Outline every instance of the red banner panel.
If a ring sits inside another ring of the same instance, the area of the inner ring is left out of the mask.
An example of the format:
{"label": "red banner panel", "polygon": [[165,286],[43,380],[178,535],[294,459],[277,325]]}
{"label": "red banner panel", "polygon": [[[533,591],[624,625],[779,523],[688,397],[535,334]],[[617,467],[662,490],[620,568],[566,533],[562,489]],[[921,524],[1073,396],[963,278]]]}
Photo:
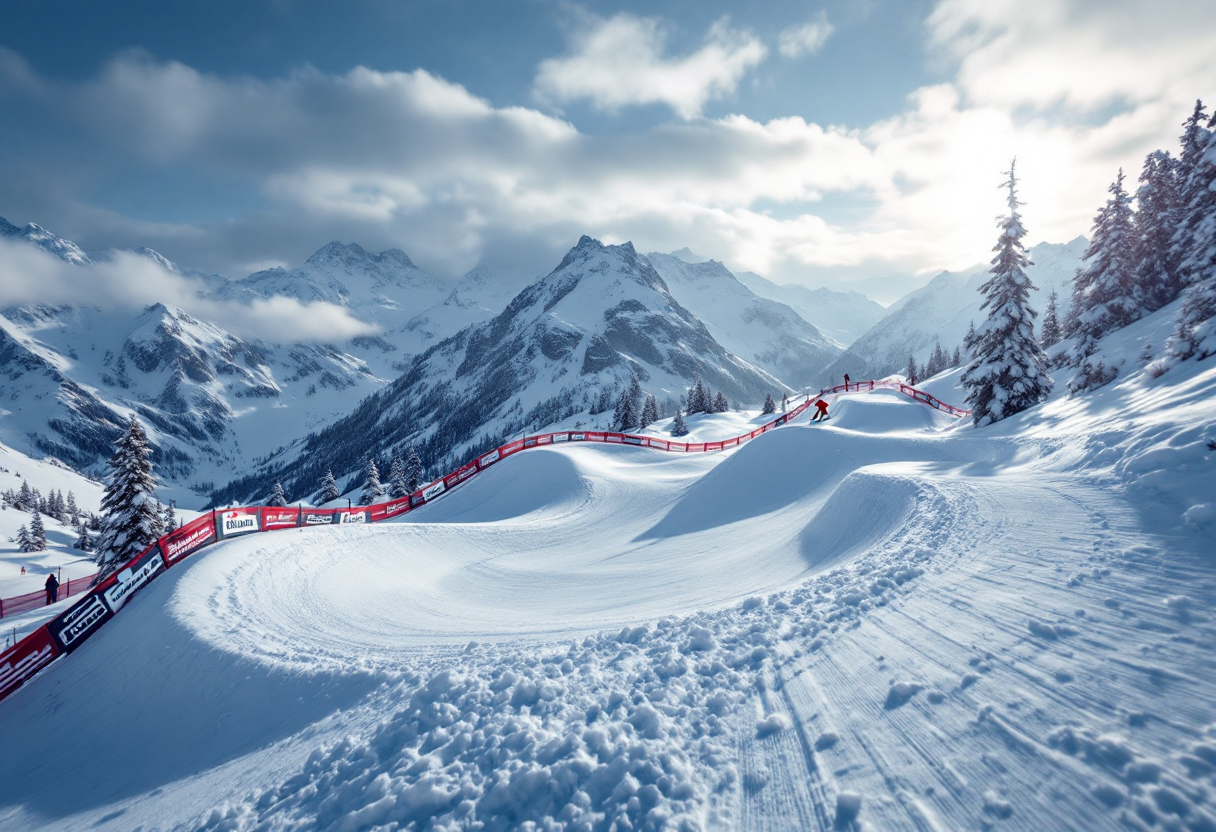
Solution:
{"label": "red banner panel", "polygon": [[167,566],[171,566],[201,548],[216,541],[214,521],[210,513],[194,520],[162,538],[160,543]]}
{"label": "red banner panel", "polygon": [[0,700],[6,697],[48,665],[59,654],[46,626],[37,629],[0,655]]}
{"label": "red banner panel", "polygon": [[267,531],[288,528],[293,528],[299,526],[300,507],[267,507],[262,509],[262,530]]}
{"label": "red banner panel", "polygon": [[385,503],[371,506],[369,510],[372,522],[376,522],[400,515],[410,510],[410,501],[408,497],[404,497]]}

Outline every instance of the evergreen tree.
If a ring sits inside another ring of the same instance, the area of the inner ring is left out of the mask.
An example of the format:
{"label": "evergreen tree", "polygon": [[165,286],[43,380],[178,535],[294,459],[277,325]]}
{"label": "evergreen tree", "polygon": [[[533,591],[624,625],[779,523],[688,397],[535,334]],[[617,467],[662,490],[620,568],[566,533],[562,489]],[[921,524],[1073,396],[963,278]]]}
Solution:
{"label": "evergreen tree", "polygon": [[640,383],[636,373],[632,373],[628,390],[634,409],[635,413],[640,414],[643,404],[643,392],[640,386]]}
{"label": "evergreen tree", "polygon": [[160,520],[153,495],[156,487],[150,459],[151,452],[146,434],[137,419],[132,415],[127,431],[115,442],[116,452],[107,464],[112,472],[101,503],[104,518],[95,556],[99,569],[97,581],[103,578],[134,557],[157,539]]}
{"label": "evergreen tree", "polygon": [[29,531],[24,524],[17,529],[16,542],[19,550],[23,553],[31,553],[39,550],[32,544]]}
{"label": "evergreen tree", "polygon": [[699,374],[694,376],[694,383],[688,392],[687,413],[691,415],[699,413],[707,413],[712,411],[712,402],[708,388],[704,384]]}
{"label": "evergreen tree", "polygon": [[1177,269],[1177,263],[1171,257],[1172,236],[1178,225],[1178,197],[1175,173],[1176,164],[1167,152],[1157,150],[1147,156],[1140,177],[1136,195],[1137,209],[1132,220],[1134,241],[1132,273],[1143,297],[1146,312],[1154,311],[1173,301],[1182,290]]}
{"label": "evergreen tree", "polygon": [[964,337],[963,345],[968,361],[973,356],[978,340],[978,336],[976,332],[974,321],[970,321],[968,330]]}
{"label": "evergreen tree", "polygon": [[27,480],[23,479],[21,487],[17,493],[14,505],[17,509],[24,511],[29,511],[36,506],[36,499],[34,493]]}
{"label": "evergreen tree", "polygon": [[93,552],[93,542],[89,534],[87,524],[81,521],[78,525],[78,537],[74,545],[79,550],[86,553]]}
{"label": "evergreen tree", "polygon": [[[1193,357],[1200,361],[1216,353],[1216,132],[1207,128],[1196,141],[1208,148],[1191,173],[1193,197],[1187,208],[1187,214],[1180,229],[1190,248],[1183,251],[1178,269],[1188,283],[1174,333],[1167,343],[1165,369],[1171,364]],[[1216,115],[1207,127],[1216,129]]]}
{"label": "evergreen tree", "polygon": [[683,414],[681,409],[677,409],[676,413],[674,417],[670,432],[673,437],[681,437],[686,436],[689,432],[684,420]]}
{"label": "evergreen tree", "polygon": [[916,362],[914,356],[910,354],[907,367],[905,371],[906,383],[911,386],[915,386],[918,380]]}
{"label": "evergreen tree", "polygon": [[1073,302],[1069,317],[1072,328],[1069,334],[1077,339],[1072,360],[1080,369],[1068,386],[1073,394],[1105,384],[1114,378],[1114,372],[1092,358],[1097,348],[1097,341],[1113,330],[1125,326],[1138,318],[1142,312],[1143,300],[1133,274],[1134,237],[1131,218],[1130,197],[1123,187],[1122,169],[1109,189],[1111,196],[1095,218],[1092,239],[1083,258],[1089,264],[1078,270],[1074,281]]}
{"label": "evergreen tree", "polygon": [[770,392],[766,397],[762,410],[762,415],[774,414],[776,411],[776,404]]}
{"label": "evergreen tree", "polygon": [[961,349],[956,345],[956,346],[951,357],[951,368],[961,366],[962,360]]}
{"label": "evergreen tree", "polygon": [[411,494],[415,492],[424,484],[426,475],[424,466],[415,448],[411,446],[408,450],[406,468],[405,480],[407,489]]}
{"label": "evergreen tree", "polygon": [[639,415],[636,408],[635,401],[630,389],[626,388],[618,397],[615,407],[611,430],[616,431],[629,431],[634,429],[638,423]]}
{"label": "evergreen tree", "polygon": [[1034,287],[1024,272],[1029,264],[1022,241],[1026,233],[1018,211],[1016,165],[1015,159],[1001,187],[1008,189],[1008,215],[999,218],[1000,233],[992,262],[991,277],[979,288],[985,298],[980,310],[988,309],[988,317],[975,332],[968,347],[972,357],[961,379],[968,391],[967,400],[972,406],[973,423],[977,426],[986,425],[1011,416],[1042,401],[1050,393],[1052,381],[1046,372],[1046,358],[1033,334],[1035,313],[1028,305],[1029,293]]}
{"label": "evergreen tree", "polygon": [[713,404],[713,412],[720,413],[727,412],[729,409],[729,402],[720,390],[716,395]]}
{"label": "evergreen tree", "polygon": [[47,544],[44,526],[39,512],[35,511],[30,521],[29,536],[30,544],[33,548],[30,551],[40,551],[45,550]]}
{"label": "evergreen tree", "polygon": [[322,479],[321,484],[321,492],[319,498],[319,503],[324,504],[330,502],[339,498],[341,493],[337,485],[331,468]]}
{"label": "evergreen tree", "polygon": [[391,499],[398,499],[408,496],[410,491],[407,486],[405,464],[400,453],[396,451],[393,456],[390,469],[388,494]]}
{"label": "evergreen tree", "polygon": [[165,505],[162,514],[162,534],[166,534],[174,530],[178,525],[175,509],[172,501]]}
{"label": "evergreen tree", "polygon": [[164,520],[164,514],[166,507],[157,500],[154,502],[153,517],[149,529],[152,534],[154,540],[158,539],[165,533]]}
{"label": "evergreen tree", "polygon": [[267,505],[273,507],[287,507],[287,501],[284,489],[281,482],[276,480],[271,493],[267,499]]}
{"label": "evergreen tree", "polygon": [[658,401],[655,396],[651,394],[646,394],[639,424],[639,428],[643,428],[647,427],[655,422],[660,418]]}
{"label": "evergreen tree", "polygon": [[1059,342],[1063,338],[1058,318],[1058,297],[1054,288],[1049,295],[1040,330],[1040,343],[1044,349],[1049,348]]}
{"label": "evergreen tree", "polygon": [[1209,213],[1216,196],[1209,188],[1211,176],[1202,169],[1212,164],[1210,159],[1205,163],[1207,148],[1212,139],[1211,124],[1204,125],[1207,118],[1203,103],[1197,99],[1192,115],[1184,123],[1184,132],[1180,139],[1181,150],[1176,169],[1177,205],[1177,226],[1171,240],[1171,259],[1176,264],[1178,278],[1182,286],[1189,286],[1201,279],[1204,265],[1202,255],[1207,248],[1202,242],[1204,219]]}
{"label": "evergreen tree", "polygon": [[75,499],[74,493],[69,489],[66,500],[66,510],[70,524],[74,526],[78,526],[80,522],[80,511]]}
{"label": "evergreen tree", "polygon": [[371,505],[384,499],[384,489],[380,481],[378,469],[374,459],[369,459],[365,472],[365,483],[359,498],[360,505]]}

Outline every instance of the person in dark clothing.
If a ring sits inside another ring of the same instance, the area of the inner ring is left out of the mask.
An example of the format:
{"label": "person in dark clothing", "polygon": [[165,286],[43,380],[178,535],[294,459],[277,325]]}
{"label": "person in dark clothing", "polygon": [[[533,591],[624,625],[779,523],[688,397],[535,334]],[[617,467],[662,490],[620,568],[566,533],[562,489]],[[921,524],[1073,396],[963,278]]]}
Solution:
{"label": "person in dark clothing", "polygon": [[849,388],[850,378],[846,372],[843,377],[844,378],[845,392],[848,392]]}
{"label": "person in dark clothing", "polygon": [[49,605],[56,602],[58,598],[58,592],[60,584],[53,573],[50,573],[45,583],[45,587],[47,598],[46,604]]}
{"label": "person in dark clothing", "polygon": [[817,410],[816,416],[812,417],[811,421],[817,421],[826,420],[828,417],[828,405],[826,401],[821,398],[816,401],[815,406]]}

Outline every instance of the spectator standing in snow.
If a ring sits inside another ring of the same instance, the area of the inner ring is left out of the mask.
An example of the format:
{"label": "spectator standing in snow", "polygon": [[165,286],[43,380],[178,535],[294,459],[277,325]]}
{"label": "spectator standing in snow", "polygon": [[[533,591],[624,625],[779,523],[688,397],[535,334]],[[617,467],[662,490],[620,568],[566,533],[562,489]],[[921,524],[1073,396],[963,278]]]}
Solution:
{"label": "spectator standing in snow", "polygon": [[56,602],[58,597],[58,591],[60,584],[53,573],[50,573],[45,583],[46,597],[47,597],[46,604],[49,605]]}
{"label": "spectator standing in snow", "polygon": [[820,421],[828,419],[828,404],[824,399],[820,398],[814,403],[817,410],[816,416],[812,417],[811,421]]}
{"label": "spectator standing in snow", "polygon": [[843,377],[844,379],[845,392],[849,391],[850,376],[846,372]]}

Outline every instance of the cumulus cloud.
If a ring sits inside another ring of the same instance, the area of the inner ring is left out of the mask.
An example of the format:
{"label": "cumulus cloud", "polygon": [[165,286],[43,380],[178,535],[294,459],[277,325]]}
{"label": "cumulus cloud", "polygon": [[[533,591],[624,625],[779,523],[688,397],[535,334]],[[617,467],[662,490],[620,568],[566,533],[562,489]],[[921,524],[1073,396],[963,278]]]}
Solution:
{"label": "cumulus cloud", "polygon": [[377,326],[355,319],[346,308],[323,302],[302,303],[295,299],[279,296],[243,302],[224,302],[207,297],[203,282],[169,270],[152,259],[130,252],[112,251],[108,259],[89,265],[75,265],[64,261],[27,242],[0,237],[0,307],[34,304],[87,304],[107,308],[138,308],[157,303],[178,307],[193,315],[217,324],[235,335],[274,342],[331,341],[378,332]]}
{"label": "cumulus cloud", "polygon": [[817,52],[827,41],[835,29],[828,20],[825,12],[822,11],[810,21],[801,25],[788,27],[781,32],[779,38],[779,53],[788,58],[796,58]]}
{"label": "cumulus cloud", "polygon": [[[612,242],[632,239],[643,250],[691,249],[779,279],[820,283],[830,269],[868,276],[968,266],[987,258],[1001,201],[999,172],[1018,155],[1030,241],[1065,241],[1085,231],[1120,165],[1132,175],[1150,149],[1171,148],[1196,96],[1216,88],[1216,62],[1202,61],[1201,41],[1216,25],[1207,6],[1153,18],[1128,0],[1098,6],[1079,0],[1028,0],[1028,4],[941,0],[927,22],[931,47],[951,60],[952,79],[913,92],[900,112],[872,124],[832,128],[798,116],[760,121],[743,115],[693,119],[712,96],[729,93],[764,54],[755,38],[720,23],[696,52],[672,57],[657,21],[625,15],[592,22],[567,55],[541,64],[536,88],[562,101],[583,97],[604,108],[658,100],[681,116],[665,124],[603,135],[584,134],[567,120],[532,108],[495,106],[464,87],[424,71],[384,72],[360,67],[338,75],[305,68],[271,79],[213,75],[137,53],[119,55],[90,81],[62,82],[41,77],[12,53],[0,49],[0,97],[21,101],[33,125],[53,119],[89,145],[68,176],[55,149],[23,148],[22,177],[41,176],[45,193],[59,193],[81,227],[100,229],[100,245],[154,245],[183,262],[221,271],[268,259],[297,263],[329,239],[356,240],[367,248],[400,246],[425,269],[452,276],[504,251],[515,266],[543,273],[584,232]],[[90,209],[71,183],[95,169],[182,170],[252,189],[260,206],[225,222],[167,225],[131,221],[121,237],[122,217]],[[59,223],[36,213],[19,218]],[[1094,66],[1112,69],[1091,81]]]}
{"label": "cumulus cloud", "polygon": [[544,98],[561,102],[586,99],[599,109],[613,111],[628,105],[664,103],[683,119],[698,117],[707,101],[733,92],[744,75],[766,58],[767,49],[753,34],[732,29],[724,18],[710,28],[705,45],[691,54],[681,57],[666,56],[666,33],[659,20],[622,13],[606,20],[590,19],[588,28],[575,37],[573,53],[541,62],[535,81],[535,89]]}

